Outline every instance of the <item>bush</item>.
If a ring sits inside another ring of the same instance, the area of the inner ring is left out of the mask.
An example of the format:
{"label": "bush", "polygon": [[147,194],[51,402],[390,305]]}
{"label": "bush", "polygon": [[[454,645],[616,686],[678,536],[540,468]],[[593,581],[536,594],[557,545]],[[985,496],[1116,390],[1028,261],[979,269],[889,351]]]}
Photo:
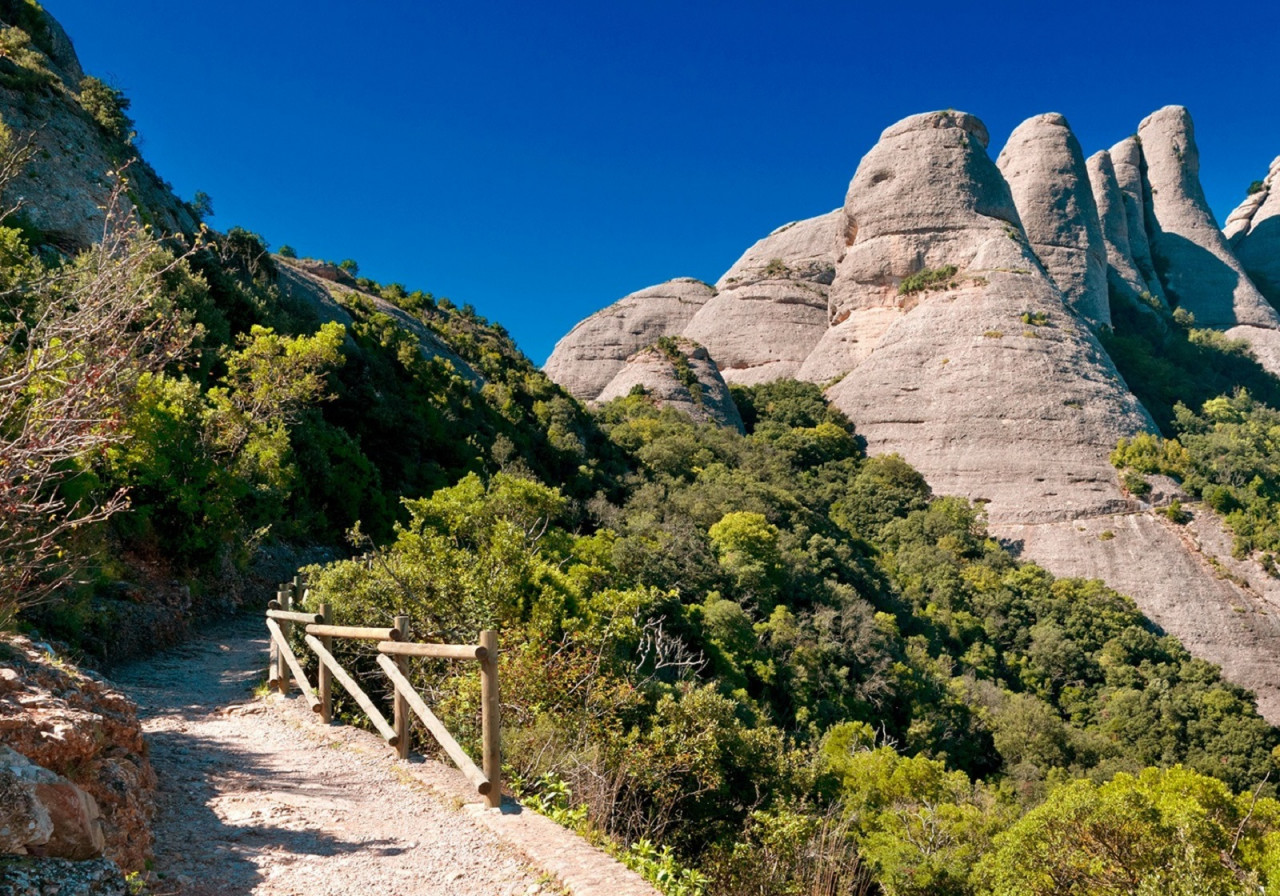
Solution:
{"label": "bush", "polygon": [[924,269],[903,279],[898,287],[898,294],[904,296],[918,292],[939,289],[953,288],[955,284],[952,280],[958,269],[953,264],[934,269]]}
{"label": "bush", "polygon": [[131,104],[130,100],[119,90],[92,76],[87,76],[80,83],[79,101],[81,105],[106,133],[123,142],[128,142],[132,137],[133,122],[126,113]]}

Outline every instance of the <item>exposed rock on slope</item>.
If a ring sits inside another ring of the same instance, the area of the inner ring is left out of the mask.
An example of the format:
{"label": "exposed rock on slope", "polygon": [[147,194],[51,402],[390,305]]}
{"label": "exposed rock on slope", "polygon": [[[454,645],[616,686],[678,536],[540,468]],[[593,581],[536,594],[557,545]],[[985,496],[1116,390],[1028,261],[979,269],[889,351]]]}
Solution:
{"label": "exposed rock on slope", "polygon": [[679,278],[633,293],[582,321],[557,343],[544,368],[550,378],[580,400],[595,400],[635,352],[654,343],[659,337],[679,334],[703,305],[715,295],[715,290],[703,282],[690,278]]}
{"label": "exposed rock on slope", "polygon": [[1167,293],[1182,307],[1193,313],[1199,325],[1225,328],[1240,325],[1273,329],[1280,326],[1280,315],[1266,303],[1230,250],[1207,205],[1198,177],[1199,161],[1192,123],[1185,107],[1168,106],[1147,117],[1139,127],[1142,155],[1150,188],[1150,215],[1147,223],[1151,239],[1153,255]]}
{"label": "exposed rock on slope", "polygon": [[793,376],[827,329],[828,288],[833,277],[842,212],[838,210],[822,216],[785,225],[752,246],[717,282],[718,292],[694,316],[682,334],[707,347],[727,381],[752,384]]}
{"label": "exposed rock on slope", "polygon": [[113,172],[124,172],[128,180],[127,194],[144,221],[167,233],[192,233],[199,225],[189,209],[123,139],[123,135],[109,135],[78,101],[81,79],[85,77],[69,39],[58,24],[46,15],[47,34],[28,48],[40,62],[38,68],[12,66],[20,74],[11,79],[0,78],[0,117],[17,143],[31,137],[31,159],[4,193],[8,203],[22,198],[28,222],[44,233],[46,241],[65,251],[76,251],[102,239],[103,210],[115,184]]}
{"label": "exposed rock on slope", "polygon": [[1109,151],[1124,206],[1128,231],[1128,241],[1134,262],[1146,285],[1148,292],[1167,306],[1168,302],[1156,271],[1147,231],[1148,200],[1144,166],[1140,144],[1135,135],[1116,143]]}
{"label": "exposed rock on slope", "polygon": [[1230,216],[1224,231],[1235,254],[1258,289],[1275,306],[1280,306],[1280,157],[1273,162],[1260,190],[1250,195]]}
{"label": "exposed rock on slope", "polygon": [[725,382],[705,348],[687,339],[667,337],[634,354],[599,394],[597,401],[605,402],[627,395],[638,386],[660,406],[673,408],[697,422],[730,426],[740,432],[744,431],[743,421]]}
{"label": "exposed rock on slope", "polygon": [[[1008,188],[985,151],[985,129],[977,119],[957,112],[915,116],[889,129],[858,167],[845,206],[847,229],[855,240],[839,264],[831,301],[840,322],[828,334],[854,334],[826,363],[850,372],[827,392],[830,399],[854,420],[873,451],[898,451],[940,491],[987,500],[993,522],[1058,519],[1125,506],[1107,455],[1117,438],[1152,428],[1151,420],[1124,387],[1101,346],[1069,310],[1024,240]],[[954,268],[953,279],[935,290],[902,291],[901,286],[911,274]],[[880,329],[861,360],[846,349],[875,329]],[[864,314],[873,317],[870,328],[860,324]],[[933,210],[922,223],[919,209]]]}
{"label": "exposed rock on slope", "polygon": [[996,164],[1006,180],[1030,245],[1073,310],[1094,324],[1111,324],[1106,282],[1107,260],[1097,207],[1080,145],[1062,115],[1050,113],[1030,118],[1013,131]]}
{"label": "exposed rock on slope", "polygon": [[156,783],[133,704],[99,678],[58,667],[41,649],[22,637],[0,643],[0,740],[32,762],[70,780],[93,797],[105,820],[106,855],[130,871],[142,868],[151,848],[150,819],[153,811],[152,796]]}
{"label": "exposed rock on slope", "polygon": [[1147,307],[1139,298],[1145,293],[1150,296],[1149,288],[1135,262],[1129,236],[1130,230],[1124,197],[1119,187],[1110,155],[1107,151],[1100,151],[1089,158],[1086,163],[1091,189],[1095,199],[1101,231],[1106,252],[1108,290],[1129,300],[1139,307]]}

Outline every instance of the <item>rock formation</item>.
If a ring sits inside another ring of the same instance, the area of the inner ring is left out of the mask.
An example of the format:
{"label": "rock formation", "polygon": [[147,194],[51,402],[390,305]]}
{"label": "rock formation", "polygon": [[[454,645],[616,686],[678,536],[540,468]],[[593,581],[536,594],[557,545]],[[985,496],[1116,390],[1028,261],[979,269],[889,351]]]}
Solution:
{"label": "rock formation", "polygon": [[707,348],[727,381],[750,384],[794,376],[828,327],[828,289],[833,277],[842,212],[838,211],[780,227],[750,248],[717,282],[718,292],[694,316],[682,333]]}
{"label": "rock formation", "polygon": [[[17,636],[5,642],[0,657],[0,741],[40,769],[40,774],[19,772],[17,776],[50,786],[37,789],[36,798],[55,818],[76,819],[79,805],[85,832],[97,829],[91,818],[100,810],[105,822],[105,842],[99,840],[99,850],[128,870],[141,870],[151,849],[152,796],[156,783],[133,704],[99,678],[55,665],[37,645]],[[76,834],[75,823],[63,825],[65,836],[53,831],[54,843],[34,844],[47,854],[82,859],[84,839]],[[76,794],[86,794],[93,804],[93,809]]]}
{"label": "rock formation", "polygon": [[1108,291],[1124,298],[1141,308],[1151,308],[1142,299],[1143,295],[1151,296],[1147,282],[1137,267],[1129,237],[1130,230],[1124,196],[1119,187],[1110,155],[1106,150],[1094,154],[1086,162],[1090,185],[1096,203],[1101,232],[1106,253]]}
{"label": "rock formation", "polygon": [[679,278],[633,293],[582,321],[557,343],[544,368],[550,378],[580,400],[588,401],[596,399],[634,353],[652,344],[661,337],[680,334],[697,312],[715,294],[715,290],[703,282],[690,278]]}
{"label": "rock formation", "polygon": [[[1151,421],[1122,383],[1101,346],[1065,303],[1062,293],[1043,271],[1026,240],[1008,187],[986,152],[986,129],[974,116],[947,112],[913,117],[888,129],[857,169],[845,203],[846,231],[854,240],[839,263],[831,299],[837,322],[814,353],[828,369],[846,375],[828,390],[829,399],[853,418],[872,451],[897,451],[922,472],[937,491],[986,500],[992,521],[1056,519],[1125,506],[1106,455],[1117,438],[1151,428]],[[908,278],[951,271],[932,287],[915,285]],[[811,356],[805,368],[821,370]]]}
{"label": "rock formation", "polygon": [[639,387],[659,406],[673,408],[697,422],[729,426],[743,433],[743,421],[725,382],[705,348],[687,339],[666,337],[632,355],[597,397],[597,401],[606,402],[629,394]]}
{"label": "rock formation", "polygon": [[1136,136],[1132,136],[1117,143],[1109,150],[1114,172],[1124,206],[1128,232],[1128,240],[1133,260],[1145,283],[1149,293],[1160,300],[1167,307],[1168,303],[1154,265],[1147,230],[1147,209],[1148,201],[1141,147]]}
{"label": "rock formation", "polygon": [[[987,131],[975,117],[954,111],[913,116],[888,128],[857,169],[841,211],[780,229],[747,251],[689,323],[676,318],[664,335],[697,334],[728,378],[750,383],[790,375],[829,385],[827,396],[850,415],[873,451],[897,451],[924,473],[935,490],[986,502],[993,533],[1058,574],[1098,577],[1136,599],[1143,611],[1197,654],[1222,665],[1230,679],[1257,692],[1263,715],[1280,722],[1280,689],[1273,666],[1280,649],[1280,586],[1251,561],[1232,558],[1230,539],[1206,511],[1188,527],[1173,526],[1153,507],[1123,495],[1107,458],[1118,437],[1151,428],[1151,421],[1124,384],[1091,330],[1108,321],[1109,293],[1146,313],[1136,318],[1165,331],[1169,309],[1181,305],[1206,324],[1247,340],[1264,366],[1280,372],[1280,317],[1262,296],[1280,282],[1280,159],[1262,186],[1230,217],[1227,242],[1204,202],[1190,117],[1178,106],[1151,115],[1134,135],[1081,163],[1079,147],[1060,115],[1037,116],[1014,131],[997,167],[986,153]],[[582,353],[579,369],[562,349],[548,372],[561,383],[608,380],[623,366],[618,347]],[[617,305],[579,325],[617,329]],[[827,293],[826,321],[819,323],[817,294]],[[625,392],[634,377],[621,379],[609,394]]]}
{"label": "rock formation", "polygon": [[1252,193],[1231,215],[1224,230],[1232,249],[1252,281],[1273,306],[1280,307],[1280,156],[1272,162],[1268,174],[1258,190]]}
{"label": "rock formation", "polygon": [[1111,325],[1107,288],[1107,255],[1099,220],[1099,214],[1080,145],[1062,115],[1053,112],[1028,119],[1014,130],[996,163],[1007,182],[1029,243],[1072,309],[1094,324]]}

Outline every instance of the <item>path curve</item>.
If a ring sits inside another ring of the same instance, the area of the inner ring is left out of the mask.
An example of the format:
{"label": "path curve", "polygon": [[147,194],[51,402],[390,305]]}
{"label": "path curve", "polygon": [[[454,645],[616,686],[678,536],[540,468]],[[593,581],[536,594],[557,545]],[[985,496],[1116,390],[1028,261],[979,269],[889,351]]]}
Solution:
{"label": "path curve", "polygon": [[[113,679],[137,702],[158,778],[154,891],[165,896],[426,896],[430,894],[478,893],[529,896],[565,892],[553,875],[535,869],[493,830],[493,822],[448,796],[447,772],[433,763],[399,764],[382,741],[349,727],[323,725],[294,700],[253,696],[265,668],[267,643],[260,619],[242,617],[184,646],[119,670]],[[444,789],[431,786],[431,775],[443,776]]]}

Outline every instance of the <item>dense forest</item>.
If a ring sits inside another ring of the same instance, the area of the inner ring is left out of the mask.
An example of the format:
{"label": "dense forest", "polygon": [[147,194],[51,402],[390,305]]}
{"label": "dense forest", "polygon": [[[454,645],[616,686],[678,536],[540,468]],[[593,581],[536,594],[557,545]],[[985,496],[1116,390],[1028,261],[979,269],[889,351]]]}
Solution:
{"label": "dense forest", "polygon": [[[244,229],[160,236],[131,201],[126,165],[108,208],[102,243],[72,252],[11,209],[0,235],[0,626],[33,630],[105,661],[155,640],[157,620],[175,610],[172,582],[181,582],[182,612],[195,619],[226,611],[229,593],[258,608],[252,569],[267,548],[294,556],[318,545],[347,558],[308,567],[312,600],[329,602],[339,622],[382,624],[406,613],[415,637],[470,641],[482,627],[501,631],[505,762],[523,800],[615,851],[670,894],[1180,894],[1280,892],[1280,810],[1275,783],[1280,734],[1258,715],[1252,699],[1098,581],[1055,578],[988,537],[981,506],[938,494],[899,456],[868,456],[854,426],[811,384],[789,381],[732,390],[747,432],[691,423],[641,391],[588,410],[539,372],[498,325],[432,294],[355,277],[331,291],[346,323],[299,297],[282,273],[301,262]],[[1231,525],[1240,552],[1280,553],[1276,502],[1280,495],[1280,386],[1238,346],[1179,317],[1116,303],[1115,318],[1131,321],[1106,346],[1165,434],[1121,443],[1114,456],[1130,492],[1142,494],[1149,474],[1168,474]],[[478,738],[477,683],[422,659],[412,673],[465,743]],[[79,92],[83,110],[128,159],[127,100],[98,82]],[[29,160],[23,135],[4,133],[2,175]],[[7,66],[38,65],[38,55],[8,29]],[[406,314],[453,354],[437,351],[387,309]],[[34,95],[63,88],[39,79],[17,85]],[[352,651],[343,661],[371,669],[373,657]]]}

